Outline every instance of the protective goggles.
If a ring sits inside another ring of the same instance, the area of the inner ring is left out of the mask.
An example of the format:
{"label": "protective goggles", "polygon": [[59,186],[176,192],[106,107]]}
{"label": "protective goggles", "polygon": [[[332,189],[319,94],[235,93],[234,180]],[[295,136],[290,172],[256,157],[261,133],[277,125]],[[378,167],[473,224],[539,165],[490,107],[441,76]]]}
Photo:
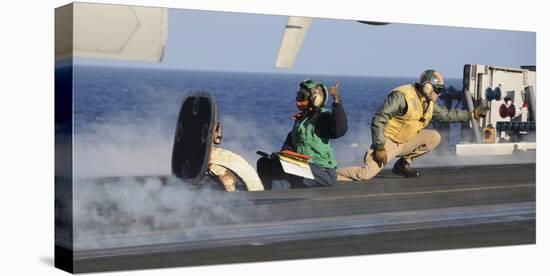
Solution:
{"label": "protective goggles", "polygon": [[444,93],[445,89],[444,85],[438,84],[433,84],[434,90],[434,92],[438,95],[440,95],[443,91]]}
{"label": "protective goggles", "polygon": [[303,88],[302,88],[298,91],[297,92],[296,97],[296,101],[302,101],[309,100],[309,99],[312,94],[311,90],[310,89],[306,87],[305,89]]}

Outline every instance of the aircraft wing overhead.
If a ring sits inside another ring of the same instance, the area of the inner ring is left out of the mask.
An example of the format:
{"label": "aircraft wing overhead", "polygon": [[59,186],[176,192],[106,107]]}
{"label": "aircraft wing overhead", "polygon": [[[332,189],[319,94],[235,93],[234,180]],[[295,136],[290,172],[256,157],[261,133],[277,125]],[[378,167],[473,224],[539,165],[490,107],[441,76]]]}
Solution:
{"label": "aircraft wing overhead", "polygon": [[304,37],[309,27],[311,22],[311,18],[307,17],[299,17],[289,16],[287,24],[284,31],[276,62],[275,66],[278,68],[291,68],[304,39]]}
{"label": "aircraft wing overhead", "polygon": [[147,61],[162,61],[168,26],[168,10],[164,8],[143,7],[81,3],[75,3],[56,9],[56,22],[55,26],[56,36],[55,54],[56,60],[72,57],[81,57],[115,59]]}

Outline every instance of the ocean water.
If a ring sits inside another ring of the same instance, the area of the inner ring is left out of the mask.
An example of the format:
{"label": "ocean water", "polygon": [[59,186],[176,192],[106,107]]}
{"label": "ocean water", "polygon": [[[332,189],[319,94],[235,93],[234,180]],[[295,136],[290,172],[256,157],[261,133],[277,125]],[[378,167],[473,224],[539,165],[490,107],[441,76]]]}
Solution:
{"label": "ocean water", "polygon": [[[181,103],[190,91],[207,91],[212,94],[217,105],[218,119],[224,124],[224,134],[221,147],[234,151],[242,156],[255,166],[257,149],[269,152],[278,150],[294,124],[291,116],[295,111],[294,98],[300,81],[309,78],[323,83],[329,86],[339,81],[340,95],[348,117],[349,129],[345,136],[332,141],[337,160],[341,165],[358,164],[371,143],[370,122],[375,111],[382,103],[389,90],[400,85],[414,82],[416,78],[387,78],[383,77],[274,74],[145,69],[85,66],[74,66],[74,91],[75,175],[84,177],[95,176],[169,174],[172,143],[177,117]],[[447,79],[446,84],[461,88],[461,79]]]}

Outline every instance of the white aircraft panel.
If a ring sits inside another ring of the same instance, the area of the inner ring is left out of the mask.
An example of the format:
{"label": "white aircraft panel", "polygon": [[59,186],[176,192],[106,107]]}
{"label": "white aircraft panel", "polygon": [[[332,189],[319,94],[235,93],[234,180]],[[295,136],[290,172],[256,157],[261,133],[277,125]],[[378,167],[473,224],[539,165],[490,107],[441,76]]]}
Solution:
{"label": "white aircraft panel", "polygon": [[290,16],[286,25],[275,66],[278,68],[291,68],[304,39],[306,33],[308,29],[311,22],[311,18],[305,17],[298,17]]}
{"label": "white aircraft panel", "polygon": [[[162,61],[168,26],[168,11],[164,8],[142,7],[115,5],[82,3],[75,3],[56,10],[56,21],[61,20],[56,26],[56,30],[61,38],[56,40],[56,59],[61,59],[73,56],[80,57],[149,61]],[[73,24],[72,34],[70,26],[64,26],[61,22],[71,22],[71,15]],[[69,38],[73,37],[72,41],[62,41],[63,38]]]}

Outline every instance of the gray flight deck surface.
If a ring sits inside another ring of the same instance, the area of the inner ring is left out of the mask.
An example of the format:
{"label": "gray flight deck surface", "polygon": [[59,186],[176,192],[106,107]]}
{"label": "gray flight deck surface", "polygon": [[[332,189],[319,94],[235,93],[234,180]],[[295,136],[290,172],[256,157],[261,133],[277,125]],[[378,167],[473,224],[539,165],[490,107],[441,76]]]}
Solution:
{"label": "gray flight deck surface", "polygon": [[191,233],[186,231],[147,235],[147,243],[138,243],[145,238],[124,236],[106,238],[101,248],[84,245],[74,252],[74,272],[85,272],[228,263],[399,252],[506,245],[529,244],[535,243],[535,164],[512,164],[463,167],[424,168],[420,179],[407,179],[396,176],[385,170],[369,182],[339,183],[336,187],[277,191],[225,193],[227,197],[237,199],[225,207],[241,211],[245,219],[237,224],[211,225],[196,229]]}

